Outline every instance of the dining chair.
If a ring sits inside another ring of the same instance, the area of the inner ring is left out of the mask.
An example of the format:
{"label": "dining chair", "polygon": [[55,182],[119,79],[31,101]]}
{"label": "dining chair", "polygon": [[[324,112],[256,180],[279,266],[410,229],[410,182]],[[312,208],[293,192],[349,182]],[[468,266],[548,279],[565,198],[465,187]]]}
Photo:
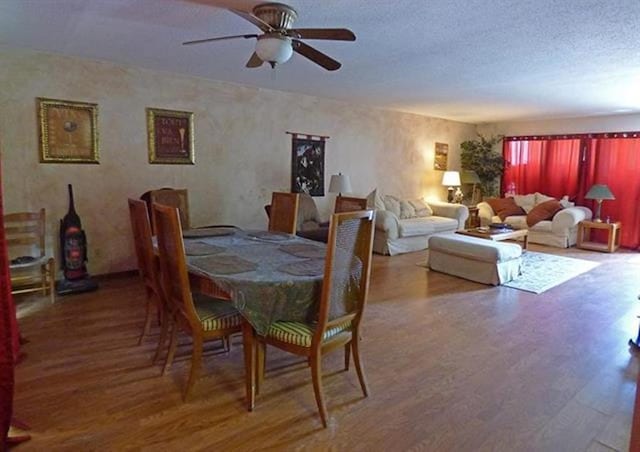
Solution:
{"label": "dining chair", "polygon": [[269,218],[268,231],[282,232],[292,234],[296,233],[298,207],[299,198],[297,193],[293,193],[273,192]]}
{"label": "dining chair", "polygon": [[166,341],[169,321],[168,316],[168,310],[160,288],[158,260],[154,252],[150,222],[146,201],[128,199],[129,210],[139,273],[145,287],[146,295],[146,313],[145,320],[138,344],[141,344],[145,336],[149,334],[150,327],[154,312],[160,323],[161,330],[156,352],[153,359],[153,363],[157,362],[162,349]]}
{"label": "dining chair", "polygon": [[374,225],[374,210],[365,210],[356,212],[335,214],[331,217],[322,288],[315,322],[309,323],[290,321],[277,321],[271,325],[265,336],[257,336],[257,389],[263,386],[265,368],[266,344],[298,355],[306,357],[310,363],[314,392],[323,426],[327,427],[327,413],[322,382],[321,360],[324,355],[337,349],[344,348],[345,354],[345,369],[349,370],[349,352],[353,352],[353,359],[361,388],[366,398],[369,393],[359,349],[360,329],[363,311],[366,306],[370,275]]}
{"label": "dining chair", "polygon": [[5,232],[9,257],[9,265],[12,293],[17,294],[41,291],[43,295],[49,294],[51,302],[55,303],[55,259],[47,254],[45,245],[46,227],[46,220],[45,209],[43,208],[36,212],[26,212],[12,213],[4,215]]}
{"label": "dining chair", "polygon": [[[148,205],[159,204],[176,208],[180,211],[179,212],[182,228],[186,230],[191,228],[190,221],[189,206],[188,189],[183,189],[163,188],[156,190],[152,190],[142,195],[141,198],[149,203]],[[152,231],[156,232],[155,223],[155,219],[153,215],[153,209],[149,208],[152,225]],[[148,199],[143,198],[148,194]]]}
{"label": "dining chair", "polygon": [[186,258],[178,209],[154,203],[153,208],[156,221],[161,287],[170,308],[171,334],[169,350],[163,371],[163,375],[173,362],[177,346],[177,336],[180,330],[192,336],[193,344],[190,373],[182,398],[186,400],[197,378],[201,368],[203,342],[214,338],[224,340],[230,335],[241,331],[242,317],[229,301],[217,299],[196,293],[192,294],[186,264]]}
{"label": "dining chair", "polygon": [[344,196],[337,196],[335,202],[334,213],[340,213],[358,211],[367,209],[367,199],[365,198],[348,197]]}

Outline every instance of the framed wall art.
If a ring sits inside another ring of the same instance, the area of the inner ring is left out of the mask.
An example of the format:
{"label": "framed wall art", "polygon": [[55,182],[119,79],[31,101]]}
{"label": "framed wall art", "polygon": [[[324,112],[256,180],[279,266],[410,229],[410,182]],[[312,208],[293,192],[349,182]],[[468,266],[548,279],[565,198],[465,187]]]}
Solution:
{"label": "framed wall art", "polygon": [[324,162],[326,137],[320,137],[320,139],[315,139],[311,136],[301,136],[293,133],[292,138],[292,163],[291,192],[296,193],[306,193],[312,196],[324,196]]}
{"label": "framed wall art", "polygon": [[98,133],[97,124],[98,109],[97,104],[53,99],[37,98],[39,129],[40,163],[90,163],[95,164],[99,163]]}
{"label": "framed wall art", "polygon": [[441,170],[446,171],[448,163],[448,144],[444,143],[440,143],[436,142],[435,147],[434,170]]}
{"label": "framed wall art", "polygon": [[149,153],[149,163],[156,164],[194,164],[194,116],[192,112],[147,108],[147,125]]}

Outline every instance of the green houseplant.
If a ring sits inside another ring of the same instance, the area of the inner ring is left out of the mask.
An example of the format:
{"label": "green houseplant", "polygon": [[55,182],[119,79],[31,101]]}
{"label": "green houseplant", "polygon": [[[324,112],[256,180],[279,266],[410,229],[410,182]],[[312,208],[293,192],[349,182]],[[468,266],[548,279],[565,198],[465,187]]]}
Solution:
{"label": "green houseplant", "polygon": [[475,171],[480,179],[480,188],[484,197],[488,197],[499,196],[499,180],[503,173],[505,166],[505,161],[502,155],[494,150],[494,146],[502,140],[502,136],[487,138],[478,133],[478,139],[465,141],[461,143],[461,165],[463,169]]}

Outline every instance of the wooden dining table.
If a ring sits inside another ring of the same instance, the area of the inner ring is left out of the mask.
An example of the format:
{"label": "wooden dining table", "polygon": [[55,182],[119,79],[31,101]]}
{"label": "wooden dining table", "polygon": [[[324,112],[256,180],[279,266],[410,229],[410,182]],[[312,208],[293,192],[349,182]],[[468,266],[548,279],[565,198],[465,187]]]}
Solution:
{"label": "wooden dining table", "polygon": [[243,317],[243,344],[245,367],[247,404],[249,411],[253,410],[256,390],[256,357],[255,334],[266,335],[271,325],[278,321],[295,321],[312,322],[317,314],[317,307],[322,285],[326,248],[325,244],[285,233],[262,231],[246,231],[235,228],[211,228],[209,232],[202,230],[184,231],[185,250],[192,290],[233,303]]}

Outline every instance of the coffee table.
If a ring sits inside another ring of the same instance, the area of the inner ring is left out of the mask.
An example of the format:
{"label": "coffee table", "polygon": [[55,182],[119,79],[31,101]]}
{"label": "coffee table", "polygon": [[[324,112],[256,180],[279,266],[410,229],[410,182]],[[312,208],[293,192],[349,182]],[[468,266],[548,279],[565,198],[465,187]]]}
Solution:
{"label": "coffee table", "polygon": [[469,229],[455,231],[459,234],[470,236],[497,241],[512,240],[523,239],[522,248],[526,250],[528,247],[528,229],[516,229],[512,230],[504,229],[488,229],[488,230],[477,228],[473,228]]}

